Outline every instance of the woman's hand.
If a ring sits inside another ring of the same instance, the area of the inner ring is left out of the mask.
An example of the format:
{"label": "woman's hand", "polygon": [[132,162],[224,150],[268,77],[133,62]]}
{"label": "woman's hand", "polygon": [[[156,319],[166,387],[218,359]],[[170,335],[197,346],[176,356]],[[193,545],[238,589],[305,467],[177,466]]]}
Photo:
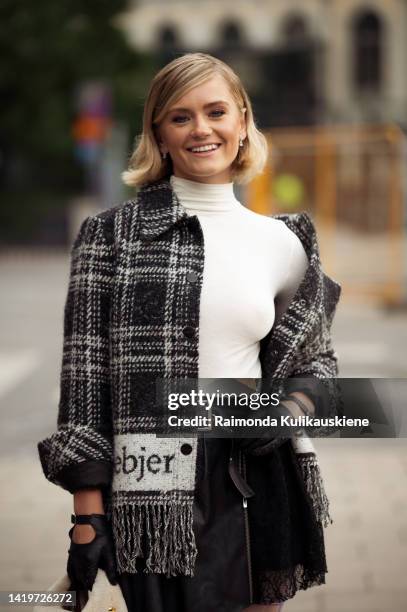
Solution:
{"label": "woman's hand", "polygon": [[[91,525],[76,525],[70,529],[69,534],[71,541],[67,566],[67,573],[75,590],[92,590],[93,585],[99,568],[104,570],[111,584],[117,584],[117,576],[114,546],[112,534],[110,526],[105,516],[90,516]],[[75,536],[73,536],[75,530]]]}

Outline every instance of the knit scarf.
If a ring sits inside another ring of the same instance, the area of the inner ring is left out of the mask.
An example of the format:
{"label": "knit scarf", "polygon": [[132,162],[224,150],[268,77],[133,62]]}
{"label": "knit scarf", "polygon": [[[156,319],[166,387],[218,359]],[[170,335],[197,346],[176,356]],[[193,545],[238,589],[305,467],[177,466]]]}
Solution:
{"label": "knit scarf", "polygon": [[[136,563],[138,557],[145,557],[145,571],[173,576],[181,574],[193,577],[197,551],[193,526],[193,508],[196,479],[204,474],[201,463],[203,439],[199,438],[160,438],[151,432],[115,435],[115,470],[112,486],[112,523],[116,544],[118,568],[120,572],[137,573]],[[326,526],[332,520],[329,514],[329,502],[325,492],[317,457],[312,441],[304,434],[300,437],[292,437],[291,442],[295,451],[308,496],[312,503],[316,518]]]}

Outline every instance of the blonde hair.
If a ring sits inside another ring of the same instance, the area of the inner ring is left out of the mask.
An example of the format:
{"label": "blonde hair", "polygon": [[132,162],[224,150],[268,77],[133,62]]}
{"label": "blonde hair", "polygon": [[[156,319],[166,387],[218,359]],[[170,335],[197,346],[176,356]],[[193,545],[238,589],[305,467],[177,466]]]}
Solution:
{"label": "blonde hair", "polygon": [[162,68],[153,78],[144,107],[142,134],[136,138],[136,145],[129,161],[128,169],[122,173],[122,180],[126,185],[136,187],[168,176],[172,171],[172,163],[170,158],[162,159],[154,130],[165,115],[168,108],[189,90],[216,75],[221,75],[225,80],[240,111],[246,109],[245,116],[247,135],[231,168],[232,179],[237,183],[244,184],[263,171],[268,159],[268,145],[265,137],[256,127],[250,100],[239,77],[229,66],[219,59],[204,53],[187,53],[175,59]]}

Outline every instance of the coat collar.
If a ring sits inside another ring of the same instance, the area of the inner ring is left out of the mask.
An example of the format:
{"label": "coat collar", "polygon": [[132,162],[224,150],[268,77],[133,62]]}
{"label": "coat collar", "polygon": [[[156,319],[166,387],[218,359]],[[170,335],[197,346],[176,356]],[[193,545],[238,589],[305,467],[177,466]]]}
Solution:
{"label": "coat collar", "polygon": [[[324,272],[321,265],[316,229],[311,218],[308,213],[302,212],[297,214],[286,214],[274,215],[273,218],[281,220],[296,234],[302,243],[309,260],[309,265],[299,286],[287,309],[279,321],[261,341],[261,356],[263,376],[267,377],[272,372],[274,377],[284,378],[291,367],[293,358],[299,346],[305,342],[311,346],[322,337],[327,338],[341,291],[341,286]],[[290,341],[287,344],[287,333],[291,328]]]}
{"label": "coat collar", "polygon": [[168,178],[164,178],[142,186],[139,191],[137,197],[137,203],[139,207],[140,223],[140,239],[148,241],[154,240],[172,227],[188,217],[186,210],[180,202]]}

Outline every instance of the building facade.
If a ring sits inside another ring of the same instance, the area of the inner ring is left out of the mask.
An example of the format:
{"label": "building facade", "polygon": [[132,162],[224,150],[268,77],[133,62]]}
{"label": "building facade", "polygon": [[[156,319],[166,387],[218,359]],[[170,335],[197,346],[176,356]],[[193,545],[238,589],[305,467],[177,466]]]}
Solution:
{"label": "building facade", "polygon": [[348,122],[363,123],[396,122],[405,126],[407,122],[407,71],[403,63],[407,57],[407,0],[253,0],[200,0],[139,0],[130,4],[127,12],[120,18],[120,24],[134,48],[158,53],[163,64],[180,54],[190,51],[202,51],[214,54],[231,64],[242,78],[255,104],[258,123],[263,127]]}

